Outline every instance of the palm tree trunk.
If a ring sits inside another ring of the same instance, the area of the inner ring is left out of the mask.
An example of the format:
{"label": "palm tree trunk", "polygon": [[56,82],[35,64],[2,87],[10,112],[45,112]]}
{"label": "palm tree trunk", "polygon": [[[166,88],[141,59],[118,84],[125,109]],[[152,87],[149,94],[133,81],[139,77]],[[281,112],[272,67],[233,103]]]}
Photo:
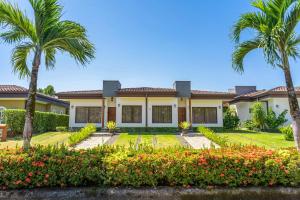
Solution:
{"label": "palm tree trunk", "polygon": [[285,77],[286,84],[288,96],[289,105],[290,109],[290,114],[293,120],[292,126],[293,130],[294,138],[296,147],[299,152],[300,152],[300,112],[299,105],[294,87],[292,78],[288,59],[285,55],[285,53],[283,53],[283,69]]}
{"label": "palm tree trunk", "polygon": [[36,93],[37,89],[37,85],[38,73],[40,64],[41,56],[41,52],[38,48],[35,53],[33,62],[32,67],[29,89],[28,94],[28,98],[26,103],[26,107],[25,122],[23,133],[23,146],[24,150],[28,150],[30,147],[30,143],[33,131],[33,122],[35,110]]}

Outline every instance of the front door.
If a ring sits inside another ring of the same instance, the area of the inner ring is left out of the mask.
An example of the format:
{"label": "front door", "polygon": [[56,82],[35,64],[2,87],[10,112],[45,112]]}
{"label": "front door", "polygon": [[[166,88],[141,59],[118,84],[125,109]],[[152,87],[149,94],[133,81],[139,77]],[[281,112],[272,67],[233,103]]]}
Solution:
{"label": "front door", "polygon": [[178,123],[186,121],[186,108],[184,107],[178,107]]}
{"label": "front door", "polygon": [[108,121],[114,121],[115,123],[116,119],[116,107],[108,107]]}

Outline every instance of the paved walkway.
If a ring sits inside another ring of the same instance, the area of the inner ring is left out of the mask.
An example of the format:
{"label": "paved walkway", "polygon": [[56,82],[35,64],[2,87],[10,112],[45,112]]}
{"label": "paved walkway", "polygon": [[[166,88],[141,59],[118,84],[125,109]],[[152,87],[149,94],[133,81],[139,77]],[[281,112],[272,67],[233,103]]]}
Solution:
{"label": "paved walkway", "polygon": [[104,144],[112,137],[108,135],[110,134],[104,133],[94,133],[87,139],[76,145],[75,149],[87,149],[92,148],[103,145]]}
{"label": "paved walkway", "polygon": [[191,148],[198,149],[211,148],[213,144],[215,146],[213,147],[219,148],[219,145],[216,144],[211,141],[205,137],[201,135],[193,135],[193,134],[190,136],[184,136],[184,139],[193,147]]}

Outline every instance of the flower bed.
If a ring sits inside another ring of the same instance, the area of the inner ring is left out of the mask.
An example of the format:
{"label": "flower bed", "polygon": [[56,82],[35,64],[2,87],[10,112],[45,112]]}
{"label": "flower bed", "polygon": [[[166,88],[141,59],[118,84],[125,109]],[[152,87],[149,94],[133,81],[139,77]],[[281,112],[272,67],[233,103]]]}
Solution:
{"label": "flower bed", "polygon": [[103,146],[91,150],[71,151],[63,147],[59,148],[49,147],[45,148],[39,147],[26,154],[20,150],[12,152],[8,150],[0,153],[0,186],[2,189],[68,186],[133,186],[137,187],[142,186],[197,186],[201,187],[222,186],[238,187],[241,186],[273,186],[277,185],[288,186],[300,186],[300,156],[294,149],[288,150],[274,151],[252,146],[244,147],[227,148],[206,150],[194,150],[181,148],[155,149],[147,147],[141,150],[126,149]]}

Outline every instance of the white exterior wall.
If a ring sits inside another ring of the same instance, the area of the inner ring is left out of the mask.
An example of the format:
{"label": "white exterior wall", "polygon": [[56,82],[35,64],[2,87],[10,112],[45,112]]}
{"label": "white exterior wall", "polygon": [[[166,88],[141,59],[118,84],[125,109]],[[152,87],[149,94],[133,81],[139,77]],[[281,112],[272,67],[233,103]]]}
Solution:
{"label": "white exterior wall", "polygon": [[[273,98],[269,100],[269,107],[272,108],[273,111],[278,115],[284,111],[284,110],[288,110],[288,112],[286,116],[286,119],[288,119],[288,122],[285,124],[289,124],[292,123],[292,118],[290,114],[290,110],[289,105],[288,98]],[[300,102],[300,98],[298,98],[298,102]]]}
{"label": "white exterior wall", "polygon": [[[154,98],[156,97],[149,97],[148,100],[148,127],[177,127],[178,125],[178,102],[177,98],[173,97],[169,98],[165,97],[165,98],[160,97]],[[172,123],[152,123],[152,106],[172,106]]]}
{"label": "white exterior wall", "polygon": [[251,119],[251,113],[249,112],[251,107],[253,103],[251,102],[239,102],[235,104],[234,105],[236,109],[237,113],[237,114],[241,122],[244,122]]}
{"label": "white exterior wall", "polygon": [[221,100],[198,100],[192,99],[191,103],[192,107],[192,113],[193,111],[193,107],[216,107],[217,109],[217,123],[215,124],[193,124],[194,127],[201,125],[208,127],[223,127],[223,101]]}
{"label": "white exterior wall", "polygon": [[[70,99],[66,101],[69,101],[70,103],[70,111],[69,127],[83,127],[87,124],[85,123],[75,123],[76,109],[77,106],[95,107],[102,107],[102,99]],[[94,124],[98,127],[100,127],[103,125],[100,123]]]}
{"label": "white exterior wall", "polygon": [[[145,107],[145,97],[117,97],[116,100],[116,122],[118,127],[145,127],[146,123]],[[142,123],[122,123],[122,106],[124,105],[133,105],[142,106]]]}

